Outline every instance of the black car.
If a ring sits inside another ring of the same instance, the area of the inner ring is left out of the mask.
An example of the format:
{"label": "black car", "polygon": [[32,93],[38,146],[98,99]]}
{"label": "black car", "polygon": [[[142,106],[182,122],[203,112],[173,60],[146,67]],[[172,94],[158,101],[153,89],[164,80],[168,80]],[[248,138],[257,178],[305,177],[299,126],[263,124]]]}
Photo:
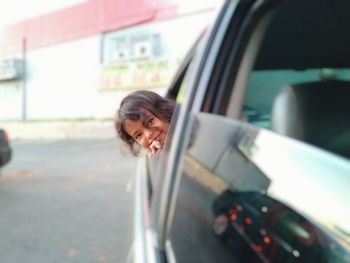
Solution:
{"label": "black car", "polygon": [[7,133],[4,129],[0,129],[0,167],[1,167],[7,164],[11,159],[12,154],[12,150],[10,146],[9,137]]}
{"label": "black car", "polygon": [[245,262],[350,262],[350,102],[350,0],[229,0],[224,2],[216,18],[184,61],[169,90],[168,97],[175,99],[178,103],[163,152],[152,160],[140,156],[135,182],[135,241],[131,252],[133,262],[178,262],[182,263]]}
{"label": "black car", "polygon": [[227,190],[218,197],[213,204],[213,212],[215,217],[213,223],[213,233],[230,247],[239,257],[240,261],[245,262],[267,262],[271,260],[281,262],[342,262],[347,251],[336,239],[301,215],[284,204],[266,195],[256,192],[244,191],[246,192],[234,192]]}

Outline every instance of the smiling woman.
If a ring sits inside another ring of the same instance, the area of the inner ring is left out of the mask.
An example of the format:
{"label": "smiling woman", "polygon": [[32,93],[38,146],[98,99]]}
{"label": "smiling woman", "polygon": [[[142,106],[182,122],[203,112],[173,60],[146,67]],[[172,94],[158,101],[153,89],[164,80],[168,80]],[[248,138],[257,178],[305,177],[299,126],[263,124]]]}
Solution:
{"label": "smiling woman", "polygon": [[155,156],[159,151],[163,149],[172,115],[175,107],[175,101],[165,98],[154,92],[141,90],[128,94],[122,101],[115,117],[115,128],[120,139],[128,145],[132,154],[137,156],[140,147],[146,150],[149,157]]}

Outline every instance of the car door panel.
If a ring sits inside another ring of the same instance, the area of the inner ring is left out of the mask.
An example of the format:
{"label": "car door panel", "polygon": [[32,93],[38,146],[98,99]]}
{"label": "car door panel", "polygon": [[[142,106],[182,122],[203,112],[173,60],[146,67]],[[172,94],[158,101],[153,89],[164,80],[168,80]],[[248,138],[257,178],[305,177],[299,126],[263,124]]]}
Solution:
{"label": "car door panel", "polygon": [[[342,263],[349,259],[342,239],[335,240],[333,231],[317,219],[320,211],[330,221],[340,226],[338,219],[325,208],[311,208],[309,203],[303,201],[303,196],[309,193],[303,184],[310,186],[307,180],[320,175],[320,171],[317,167],[320,159],[327,162],[328,166],[338,167],[341,162],[343,169],[323,171],[318,185],[314,185],[315,191],[308,191],[314,195],[310,200],[321,199],[330,203],[320,195],[319,189],[331,191],[346,190],[346,175],[350,170],[350,165],[341,158],[294,140],[264,130],[260,130],[246,123],[211,114],[199,113],[191,129],[196,135],[183,157],[180,183],[178,191],[175,212],[169,236],[177,262],[327,262],[331,258],[338,258]],[[342,187],[338,185],[329,186],[330,178],[335,176],[345,183]],[[281,166],[265,161],[264,156],[273,156]],[[338,202],[333,197],[332,202],[342,203],[345,197],[344,193],[336,195]],[[309,164],[309,170],[301,172],[306,160]],[[347,217],[347,213],[338,207],[337,213]],[[293,192],[287,190],[288,186],[296,188]],[[337,251],[343,251],[340,257]],[[343,210],[347,206],[343,202]],[[290,158],[292,154],[296,158]]]}

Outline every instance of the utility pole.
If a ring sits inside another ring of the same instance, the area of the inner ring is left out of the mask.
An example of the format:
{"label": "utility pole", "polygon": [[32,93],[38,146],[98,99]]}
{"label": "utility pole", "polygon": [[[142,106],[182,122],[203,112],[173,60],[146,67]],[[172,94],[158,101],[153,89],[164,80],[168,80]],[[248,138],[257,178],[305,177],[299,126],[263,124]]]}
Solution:
{"label": "utility pole", "polygon": [[26,39],[24,36],[22,39],[22,86],[22,120],[25,121],[27,120],[27,98],[26,81],[27,83],[26,74],[26,56],[27,46]]}

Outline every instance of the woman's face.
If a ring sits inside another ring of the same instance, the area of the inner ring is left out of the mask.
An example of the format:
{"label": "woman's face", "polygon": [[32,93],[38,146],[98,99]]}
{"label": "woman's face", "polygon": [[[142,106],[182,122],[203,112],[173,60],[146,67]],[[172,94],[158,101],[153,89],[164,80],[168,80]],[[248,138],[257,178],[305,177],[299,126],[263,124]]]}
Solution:
{"label": "woman's face", "polygon": [[[161,120],[151,113],[145,110],[145,118],[138,120],[126,120],[124,124],[124,130],[142,147],[151,152],[155,154],[157,150],[162,149],[164,145],[168,130],[169,126],[169,123]],[[155,151],[155,147],[157,148]]]}

